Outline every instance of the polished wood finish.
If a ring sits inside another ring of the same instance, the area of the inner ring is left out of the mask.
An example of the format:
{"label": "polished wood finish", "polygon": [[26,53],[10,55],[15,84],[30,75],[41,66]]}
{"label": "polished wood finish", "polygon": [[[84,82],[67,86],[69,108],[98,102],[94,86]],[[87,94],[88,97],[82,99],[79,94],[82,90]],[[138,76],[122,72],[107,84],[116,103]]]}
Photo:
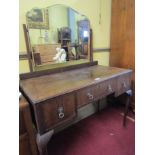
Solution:
{"label": "polished wood finish", "polygon": [[56,68],[52,69],[48,69],[40,71],[32,72],[33,73],[28,73],[20,74],[20,80],[23,80],[36,77],[46,75],[57,73],[68,71],[75,69],[76,69],[92,66],[96,65],[99,63],[96,61],[92,61],[94,62],[86,62],[81,64],[71,65],[63,67]]}
{"label": "polished wood finish", "polygon": [[25,100],[23,96],[22,96],[19,102],[19,154],[22,155],[37,155],[38,153],[36,142],[35,135],[35,129],[33,127],[32,119],[31,117],[29,105],[27,101]]}
{"label": "polished wood finish", "polygon": [[110,54],[110,66],[112,66],[124,68],[128,68],[133,70],[132,77],[132,84],[133,96],[132,100],[134,103],[134,97],[135,77],[135,0],[112,0],[112,7],[111,26],[111,38],[110,49],[111,47]]}
{"label": "polished wood finish", "polygon": [[[109,67],[105,67],[97,65],[96,66],[88,67],[85,68],[68,71],[45,76],[38,77],[20,81],[20,87],[25,93],[31,101],[33,104],[38,103],[42,101],[68,93],[84,88],[88,86],[91,86],[99,82],[102,82],[108,79],[115,77],[119,77],[119,75],[122,75],[131,73],[131,70],[121,69],[122,68]],[[99,81],[95,79],[100,78]]]}
{"label": "polished wood finish", "polygon": [[26,46],[27,54],[29,65],[30,72],[33,72],[33,68],[32,59],[32,51],[30,43],[29,32],[26,26],[26,24],[23,24],[23,28],[25,40]]}
{"label": "polished wood finish", "polygon": [[[77,115],[77,109],[83,106],[93,102],[97,101],[110,94],[117,96],[124,93],[130,89],[130,83],[131,75],[132,71],[128,69],[124,69],[113,67],[105,67],[97,65],[93,65],[95,66],[90,66],[74,70],[70,70],[63,72],[57,73],[53,73],[46,75],[41,75],[21,80],[20,83],[20,89],[23,93],[32,106],[34,114],[35,124],[39,138],[42,139],[40,143],[37,142],[40,154],[47,154],[46,147],[49,140],[52,135],[54,129],[73,121],[73,120]],[[126,115],[123,120],[126,121]],[[129,104],[129,102],[126,103]]]}
{"label": "polished wood finish", "polygon": [[113,0],[112,3],[112,10],[111,29],[111,44],[110,61],[110,65],[113,66],[129,68],[134,70],[135,62],[135,43],[134,45],[135,39],[135,19],[135,0]]}
{"label": "polished wood finish", "polygon": [[[55,98],[45,101],[44,101],[39,104],[38,104],[34,107],[36,112],[36,116],[37,126],[39,133],[42,134],[50,130],[50,129],[54,129],[56,126],[63,125],[63,123],[65,123],[69,120],[73,118],[75,118],[76,114],[76,105],[75,94],[71,93],[72,94],[68,94]],[[59,112],[59,108],[63,108],[62,111],[62,113]]]}

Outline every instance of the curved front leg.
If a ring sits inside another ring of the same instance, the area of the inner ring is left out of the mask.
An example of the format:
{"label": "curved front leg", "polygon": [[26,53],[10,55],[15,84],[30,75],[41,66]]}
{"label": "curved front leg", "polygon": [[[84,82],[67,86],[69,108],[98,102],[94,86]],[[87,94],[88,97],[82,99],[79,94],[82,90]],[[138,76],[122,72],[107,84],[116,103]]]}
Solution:
{"label": "curved front leg", "polygon": [[40,155],[48,155],[47,146],[48,143],[54,133],[54,130],[50,130],[50,131],[42,135],[41,135],[38,133],[37,132],[36,140],[38,148]]}

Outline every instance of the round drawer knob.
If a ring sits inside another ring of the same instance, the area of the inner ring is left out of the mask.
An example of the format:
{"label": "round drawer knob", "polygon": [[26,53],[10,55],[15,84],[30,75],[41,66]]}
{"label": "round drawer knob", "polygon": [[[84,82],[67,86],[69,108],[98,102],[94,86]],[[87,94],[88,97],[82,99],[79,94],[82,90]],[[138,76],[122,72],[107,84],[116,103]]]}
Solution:
{"label": "round drawer knob", "polygon": [[94,98],[92,94],[88,93],[87,95],[90,100],[92,100]]}
{"label": "round drawer knob", "polygon": [[64,108],[63,107],[59,107],[58,110],[58,118],[62,119],[63,117],[64,119]]}
{"label": "round drawer knob", "polygon": [[59,113],[59,117],[60,119],[64,118],[64,113],[60,112],[62,113]]}

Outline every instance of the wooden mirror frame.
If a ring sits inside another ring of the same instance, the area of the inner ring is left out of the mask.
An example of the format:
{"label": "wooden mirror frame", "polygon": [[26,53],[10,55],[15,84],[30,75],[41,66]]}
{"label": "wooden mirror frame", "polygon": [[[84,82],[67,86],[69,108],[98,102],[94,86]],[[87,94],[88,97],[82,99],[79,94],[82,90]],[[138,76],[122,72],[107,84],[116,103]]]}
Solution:
{"label": "wooden mirror frame", "polygon": [[[25,41],[26,45],[27,59],[28,57],[29,68],[30,72],[34,72],[33,63],[32,49],[30,41],[29,30],[26,24],[23,24],[23,28]],[[93,53],[92,38],[92,29],[90,28],[90,35],[88,45],[89,43],[88,52],[88,58],[89,62],[93,62]],[[88,26],[90,27],[90,25]]]}

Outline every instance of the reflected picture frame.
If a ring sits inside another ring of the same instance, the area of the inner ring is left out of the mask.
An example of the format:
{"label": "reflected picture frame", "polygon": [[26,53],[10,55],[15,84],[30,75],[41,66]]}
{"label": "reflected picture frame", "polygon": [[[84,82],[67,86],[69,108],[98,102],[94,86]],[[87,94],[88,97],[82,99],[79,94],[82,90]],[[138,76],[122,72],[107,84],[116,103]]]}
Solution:
{"label": "reflected picture frame", "polygon": [[49,29],[49,20],[48,9],[33,8],[31,11],[27,12],[26,17],[27,24],[28,28],[33,29]]}

